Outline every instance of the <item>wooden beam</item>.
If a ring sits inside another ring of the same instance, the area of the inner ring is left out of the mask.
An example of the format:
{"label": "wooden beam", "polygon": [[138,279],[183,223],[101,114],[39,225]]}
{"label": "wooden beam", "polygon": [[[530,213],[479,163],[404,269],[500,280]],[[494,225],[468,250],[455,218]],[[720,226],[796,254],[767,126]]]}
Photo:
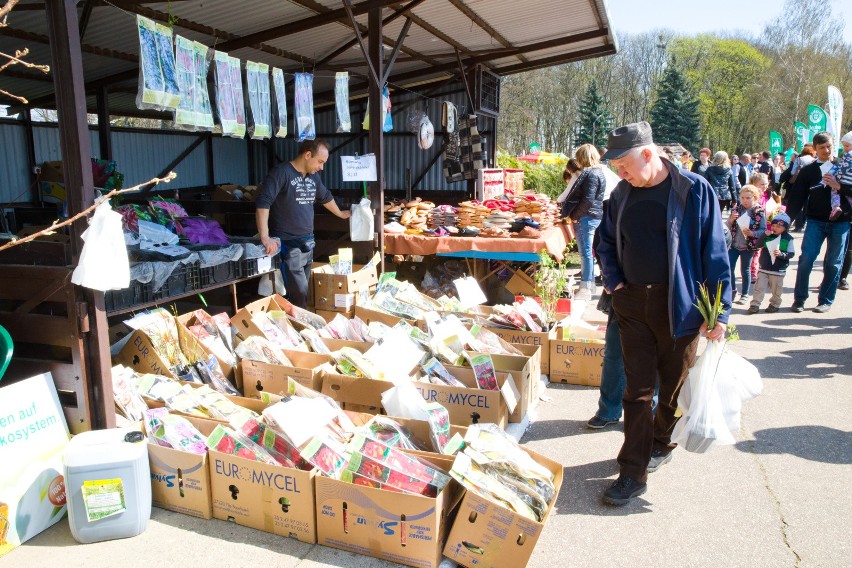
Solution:
{"label": "wooden beam", "polygon": [[395,46],[387,62],[381,82],[383,83],[387,82],[388,77],[391,71],[410,28],[412,22],[410,18],[407,18],[403,27],[399,35]]}
{"label": "wooden beam", "polygon": [[369,54],[376,79],[370,82],[369,88],[370,138],[370,151],[375,155],[376,163],[377,181],[370,183],[370,200],[375,206],[374,225],[376,232],[375,250],[382,254],[380,264],[377,268],[381,274],[384,270],[384,252],[383,209],[385,184],[382,106],[382,92],[383,84],[379,83],[378,78],[384,76],[383,65],[383,30],[381,14],[381,9],[374,9],[369,12],[368,19],[369,41]]}
{"label": "wooden beam", "polygon": [[81,43],[85,35],[91,16],[94,5],[97,0],[85,0],[82,13],[80,17],[79,26],[79,35]]}
{"label": "wooden beam", "polygon": [[355,36],[370,71],[370,77],[375,83],[382,84],[384,83],[380,78],[384,76],[379,74],[371,59],[370,55],[361,35],[360,29],[356,20],[354,12],[352,8],[350,0],[342,0],[345,9],[350,19]]}
{"label": "wooden beam", "polygon": [[494,72],[500,75],[505,75],[543,68],[570,62],[607,55],[616,54],[616,47],[608,43],[607,45],[578,51],[570,53],[533,61],[525,64],[517,64],[493,69]]}
{"label": "wooden beam", "polygon": [[[316,68],[320,68],[327,63],[348,50],[357,43],[357,39],[353,39],[344,44],[316,62]],[[382,20],[383,26],[389,24],[426,0],[411,0],[408,4],[401,8],[396,10],[393,14]]]}
{"label": "wooden beam", "polygon": [[460,53],[456,50],[456,56],[459,69],[459,72],[467,94],[468,100],[471,106],[471,113],[475,110],[476,106],[467,79],[467,74],[463,62],[462,62]]}
{"label": "wooden beam", "polygon": [[[203,132],[167,166],[155,177],[161,178],[167,175],[181,162],[201,144],[211,137],[211,133]],[[150,192],[155,186],[153,183],[144,187],[140,191],[140,195],[144,195]],[[209,170],[208,171],[208,178],[210,177]]]}
{"label": "wooden beam", "polygon": [[421,172],[411,185],[411,190],[415,189],[428,173],[438,160],[442,154],[440,146],[438,146],[435,154],[430,161],[426,166]]}
{"label": "wooden beam", "polygon": [[112,152],[109,109],[108,98],[108,90],[105,86],[98,89],[97,94],[98,138],[99,136],[99,155],[101,159],[108,160],[112,160],[113,153]]}
{"label": "wooden beam", "polygon": [[[287,23],[223,42],[218,48],[222,51],[231,51],[266,41],[276,39],[304,31],[310,30],[347,17],[347,9],[341,8],[292,22]],[[380,9],[385,6],[399,1],[397,0],[367,0],[351,7],[355,15],[363,14],[373,9]]]}
{"label": "wooden beam", "polygon": [[[137,55],[91,45],[81,44],[81,52],[139,64],[139,60]],[[48,36],[41,34],[31,32],[10,26],[0,27],[0,36],[4,36],[45,45],[49,45],[50,42]]]}

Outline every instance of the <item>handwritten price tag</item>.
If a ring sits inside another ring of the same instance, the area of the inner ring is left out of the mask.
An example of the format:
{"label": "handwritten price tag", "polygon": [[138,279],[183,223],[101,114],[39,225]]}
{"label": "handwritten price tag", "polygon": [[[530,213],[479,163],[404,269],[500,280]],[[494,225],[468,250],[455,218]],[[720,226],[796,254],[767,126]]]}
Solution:
{"label": "handwritten price tag", "polygon": [[360,156],[341,156],[342,176],[342,181],[377,181],[377,171],[375,155],[371,154]]}

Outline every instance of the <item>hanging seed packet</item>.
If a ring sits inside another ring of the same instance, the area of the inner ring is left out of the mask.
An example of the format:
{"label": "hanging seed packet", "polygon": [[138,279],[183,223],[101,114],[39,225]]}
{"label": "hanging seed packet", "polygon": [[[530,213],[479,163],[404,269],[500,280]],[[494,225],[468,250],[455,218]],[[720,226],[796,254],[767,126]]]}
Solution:
{"label": "hanging seed packet", "polygon": [[348,72],[337,72],[335,76],[335,96],[337,133],[344,133],[351,132],[351,121],[349,107],[349,76]]}
{"label": "hanging seed packet", "polygon": [[214,51],[214,73],[216,89],[216,107],[223,135],[239,138],[245,137],[245,120],[244,101],[239,60],[223,52]]}
{"label": "hanging seed packet", "polygon": [[294,103],[296,119],[296,135],[299,143],[306,139],[312,139],[316,138],[316,130],[314,118],[313,91],[313,75],[308,73],[295,73],[295,103]]}
{"label": "hanging seed packet", "polygon": [[287,107],[285,83],[285,79],[283,71],[278,68],[272,68],[272,74],[274,93],[274,97],[272,98],[273,106],[273,132],[275,137],[282,138],[287,137]]}
{"label": "hanging seed packet", "polygon": [[139,109],[175,110],[179,104],[181,96],[176,77],[175,62],[172,40],[172,30],[147,18],[137,15],[137,26],[140,48],[140,67],[139,86],[136,103]]}
{"label": "hanging seed packet", "polygon": [[271,107],[269,77],[269,66],[266,64],[246,61],[246,76],[247,96],[250,113],[250,119],[248,123],[248,129],[249,137],[253,139],[265,139],[271,136],[271,129],[270,111]]}
{"label": "hanging seed packet", "polygon": [[213,119],[206,79],[209,65],[207,57],[208,47],[200,43],[189,40],[181,36],[175,36],[175,45],[176,75],[181,94],[181,100],[174,114],[174,122],[176,127],[188,130],[213,130]]}

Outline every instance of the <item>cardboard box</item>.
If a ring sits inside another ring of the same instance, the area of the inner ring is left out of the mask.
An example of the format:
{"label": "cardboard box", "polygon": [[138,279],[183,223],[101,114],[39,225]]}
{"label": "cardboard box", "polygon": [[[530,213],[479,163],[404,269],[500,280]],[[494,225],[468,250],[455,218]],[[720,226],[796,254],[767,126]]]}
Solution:
{"label": "cardboard box", "polygon": [[540,373],[546,374],[550,374],[550,362],[549,358],[550,350],[550,341],[556,338],[555,329],[548,332],[533,332],[492,327],[487,327],[488,330],[496,334],[509,343],[519,348],[522,346],[536,346],[541,348],[540,365]]}
{"label": "cardboard box", "polygon": [[[212,508],[210,474],[208,462],[208,454],[201,455],[157,445],[149,441],[148,448],[152,489],[152,504],[157,507],[204,519],[212,519]],[[186,417],[203,435],[208,436],[220,422],[192,417]]]}
{"label": "cardboard box", "polygon": [[[498,424],[503,429],[508,424],[509,416],[517,406],[520,395],[512,375],[504,372],[496,372],[499,391],[484,390],[477,388],[472,368],[454,367],[450,369],[451,374],[467,386],[466,388],[415,382],[415,386],[427,402],[435,401],[443,405],[448,411],[451,424],[466,426],[476,422],[485,422]],[[350,410],[377,412],[381,410],[381,394],[394,386],[392,382],[369,379],[361,379],[337,374],[325,373],[323,380],[322,392],[340,403],[343,408]]]}
{"label": "cardboard box", "polygon": [[333,274],[330,264],[312,268],[313,291],[314,306],[319,310],[351,312],[355,305],[355,293],[368,290],[378,283],[378,276],[375,266],[362,270],[363,265],[353,265],[353,273],[346,275]]}
{"label": "cardboard box", "polygon": [[[356,485],[320,476],[316,478],[316,512],[319,544],[416,567],[437,568],[442,560],[443,543],[449,527],[448,515],[464,491],[452,479],[436,498],[392,492]],[[427,459],[447,472],[453,461],[436,454],[428,454]]]}
{"label": "cardboard box", "polygon": [[249,303],[238,311],[231,320],[233,326],[237,328],[237,338],[241,341],[250,336],[265,336],[261,329],[256,326],[251,320],[254,315],[261,312],[277,311],[280,310],[285,311],[292,306],[287,300],[278,294],[277,294]]}
{"label": "cardboard box", "polygon": [[281,536],[291,537],[310,544],[316,543],[315,481],[317,470],[306,471],[258,462],[210,450],[209,459],[212,493],[213,517]]}
{"label": "cardboard box", "polygon": [[[177,316],[178,327],[183,327],[188,341],[194,341],[198,349],[209,355],[217,356],[216,354],[206,346],[191,333],[188,328],[199,323],[196,316],[192,313]],[[217,357],[217,360],[224,374],[238,389],[242,389],[243,383],[239,364],[233,367]]]}
{"label": "cardboard box", "polygon": [[348,319],[352,319],[355,313],[353,308],[351,311],[345,312],[330,311],[318,309],[313,310],[316,314],[324,318],[328,322],[332,321],[337,315],[342,315]]}
{"label": "cardboard box", "polygon": [[261,391],[282,395],[287,394],[289,376],[303,386],[318,391],[322,388],[322,375],[321,366],[332,361],[331,356],[310,352],[283,350],[284,354],[289,358],[294,366],[275,365],[257,361],[243,360],[239,363],[242,372],[244,387],[244,392],[247,397],[257,397]]}
{"label": "cardboard box", "polygon": [[[378,321],[392,327],[404,319],[393,315],[378,311],[362,306],[356,304],[354,311],[354,316],[360,318],[364,323],[368,324],[374,321]],[[418,321],[406,319],[403,320],[414,326],[419,326]]]}
{"label": "cardboard box", "polygon": [[[523,356],[513,355],[501,355],[495,354],[491,355],[496,371],[511,374],[519,394],[518,403],[514,410],[510,412],[509,423],[521,423],[534,399],[538,394],[538,389],[541,372],[541,359],[543,351],[538,345],[518,345],[514,346],[525,354]],[[455,375],[455,369],[470,369],[466,367],[460,367],[448,366],[449,371]]]}
{"label": "cardboard box", "polygon": [[[146,333],[141,330],[134,330],[129,339],[114,359],[114,363],[119,363],[140,373],[152,373],[178,379],[170,370],[169,363],[160,357]],[[207,356],[207,352],[199,341],[182,325],[177,324],[177,328],[180,350],[189,357],[195,360],[204,360]]]}
{"label": "cardboard box", "polygon": [[[591,339],[582,336],[586,335],[598,337],[600,334],[586,334],[577,329],[574,334],[575,340],[553,339],[550,344],[550,356],[551,372],[549,376],[549,381],[588,386],[600,386],[602,365],[604,355],[605,341],[601,339]],[[589,322],[598,325],[606,325],[606,322]],[[557,329],[557,338],[561,333],[561,329]]]}
{"label": "cardboard box", "polygon": [[[466,492],[458,509],[443,551],[444,555],[464,566],[492,567],[497,566],[523,567],[528,563],[543,529],[553,510],[553,503],[540,523],[536,522],[470,492]],[[552,503],[557,501],[563,478],[563,466],[528,449],[523,448],[528,454],[554,474],[555,492]]]}
{"label": "cardboard box", "polygon": [[505,287],[508,291],[517,296],[522,295],[528,296],[536,294],[536,284],[534,279],[521,270],[515,270],[514,274],[505,285]]}

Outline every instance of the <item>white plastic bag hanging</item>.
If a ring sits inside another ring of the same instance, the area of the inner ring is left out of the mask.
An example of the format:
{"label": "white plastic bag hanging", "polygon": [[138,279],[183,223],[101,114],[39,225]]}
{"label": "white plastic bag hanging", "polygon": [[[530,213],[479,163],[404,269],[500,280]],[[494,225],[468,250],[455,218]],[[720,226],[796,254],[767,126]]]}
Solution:
{"label": "white plastic bag hanging", "polygon": [[350,235],[351,241],[372,241],[374,230],[374,218],[370,207],[371,203],[369,199],[363,198],[359,203],[351,207],[350,228]]}
{"label": "white plastic bag hanging", "polygon": [[78,264],[72,275],[72,283],[89,288],[102,291],[127,288],[130,284],[130,271],[127,250],[124,244],[121,215],[111,210],[108,200],[104,200],[95,210],[89,226],[83,234],[84,246]]}
{"label": "white plastic bag hanging", "polygon": [[348,72],[337,72],[335,76],[335,91],[336,113],[337,133],[346,133],[351,132],[351,121],[349,107],[349,76]]}
{"label": "white plastic bag hanging", "polygon": [[306,139],[312,139],[316,138],[316,130],[314,118],[313,99],[313,75],[308,73],[295,73],[295,108],[297,140],[301,142]]}

